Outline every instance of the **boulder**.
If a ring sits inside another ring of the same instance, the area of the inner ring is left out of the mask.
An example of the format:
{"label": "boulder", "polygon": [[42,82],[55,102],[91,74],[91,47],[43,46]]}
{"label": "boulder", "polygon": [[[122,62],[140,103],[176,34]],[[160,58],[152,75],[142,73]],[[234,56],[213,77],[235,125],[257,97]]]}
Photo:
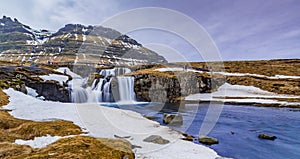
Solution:
{"label": "boulder", "polygon": [[19,84],[21,85],[16,85],[16,90],[21,92],[25,94],[27,94],[27,90],[25,84]]}
{"label": "boulder", "polygon": [[195,140],[194,139],[194,136],[190,135],[184,135],[184,139],[183,137],[182,140],[191,141]]}
{"label": "boulder", "polygon": [[170,114],[164,113],[163,116],[163,123],[165,124],[178,125],[182,125],[183,123],[183,116],[180,114]]}
{"label": "boulder", "polygon": [[258,137],[258,138],[263,139],[270,140],[274,140],[278,137],[275,136],[263,134],[259,134]]}
{"label": "boulder", "polygon": [[158,135],[152,135],[148,137],[143,140],[145,142],[151,142],[157,144],[162,144],[160,145],[167,144],[171,141],[165,139]]}
{"label": "boulder", "polygon": [[212,145],[220,143],[219,142],[217,139],[212,137],[206,136],[202,135],[204,136],[200,136],[198,139],[199,142],[206,145]]}

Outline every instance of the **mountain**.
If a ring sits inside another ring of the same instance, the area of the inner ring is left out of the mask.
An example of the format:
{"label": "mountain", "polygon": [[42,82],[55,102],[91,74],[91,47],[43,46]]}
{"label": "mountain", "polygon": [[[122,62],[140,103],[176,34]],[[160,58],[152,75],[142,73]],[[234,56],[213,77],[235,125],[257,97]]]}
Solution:
{"label": "mountain", "polygon": [[4,16],[0,21],[0,60],[21,61],[30,61],[38,63],[45,63],[48,61],[64,62],[87,63],[95,63],[119,65],[130,65],[150,63],[162,63],[167,62],[163,57],[152,51],[144,47],[135,40],[126,35],[123,35],[118,31],[100,26],[86,26],[79,24],[67,24],[56,32],[51,32],[47,30],[35,30],[28,26],[21,23],[16,19],[12,19],[9,17]]}

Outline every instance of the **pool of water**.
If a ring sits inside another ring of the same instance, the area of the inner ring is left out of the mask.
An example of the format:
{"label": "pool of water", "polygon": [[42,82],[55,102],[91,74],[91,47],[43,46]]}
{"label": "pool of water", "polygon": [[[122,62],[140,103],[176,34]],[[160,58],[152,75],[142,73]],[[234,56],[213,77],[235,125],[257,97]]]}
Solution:
{"label": "pool of water", "polygon": [[[217,138],[220,144],[209,146],[213,149],[221,156],[230,157],[237,159],[300,159],[300,109],[260,107],[224,105],[218,121],[213,129],[208,135]],[[165,106],[158,104],[151,105],[136,106],[130,107],[128,105],[120,108],[125,109],[130,109],[149,116],[153,116],[153,119],[159,122],[163,125],[162,118],[163,113],[174,113],[179,111],[183,116],[184,122],[184,126],[169,126],[173,128],[194,136],[198,137],[202,123],[209,107],[218,107],[223,106],[216,104],[208,106],[208,104],[200,104],[171,105]],[[261,133],[278,136],[275,141],[265,140],[260,139],[256,136]]]}

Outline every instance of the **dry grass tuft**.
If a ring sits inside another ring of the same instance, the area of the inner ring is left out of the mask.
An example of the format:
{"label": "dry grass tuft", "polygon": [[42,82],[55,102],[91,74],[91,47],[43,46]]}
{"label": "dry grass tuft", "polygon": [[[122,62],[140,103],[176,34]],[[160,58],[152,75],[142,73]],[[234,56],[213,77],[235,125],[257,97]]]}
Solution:
{"label": "dry grass tuft", "polygon": [[[32,158],[69,158],[88,158],[111,159],[134,159],[134,154],[131,148],[131,144],[127,141],[119,139],[118,140],[110,139],[98,139],[86,136],[78,136],[61,139],[56,142],[41,149],[34,149],[29,146],[13,144],[13,142],[17,139],[29,140],[35,137],[44,136],[48,134],[52,136],[65,136],[82,134],[80,127],[76,126],[72,122],[60,120],[45,122],[37,122],[13,118],[5,111],[0,111],[0,158],[7,159]],[[9,102],[8,97],[0,88],[0,106],[6,105]]]}

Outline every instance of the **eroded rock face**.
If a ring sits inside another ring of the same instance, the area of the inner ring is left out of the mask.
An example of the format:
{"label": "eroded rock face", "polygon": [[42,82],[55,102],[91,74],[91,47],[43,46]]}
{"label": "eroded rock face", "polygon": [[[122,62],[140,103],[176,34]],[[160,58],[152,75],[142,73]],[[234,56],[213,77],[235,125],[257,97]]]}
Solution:
{"label": "eroded rock face", "polygon": [[63,102],[70,102],[70,95],[69,90],[65,89],[65,88],[60,86],[59,83],[50,81],[46,82],[32,82],[28,83],[28,86],[36,90],[39,95],[37,96],[42,96],[47,100]]}
{"label": "eroded rock face", "polygon": [[137,100],[140,101],[156,102],[171,103],[177,102],[178,98],[186,96],[190,94],[201,93],[207,93],[216,90],[220,86],[225,83],[225,78],[215,78],[213,79],[209,77],[198,76],[194,73],[190,72],[182,72],[172,76],[165,76],[153,74],[134,74],[135,80],[135,91]]}
{"label": "eroded rock face", "polygon": [[42,96],[47,100],[65,102],[70,102],[70,95],[69,90],[59,84],[59,82],[55,81],[45,81],[41,80],[38,76],[47,74],[51,72],[50,70],[32,67],[25,67],[9,66],[7,67],[0,67],[0,87],[4,88],[8,88],[10,87],[25,94],[27,94],[27,91],[26,86],[30,87],[36,90],[39,95],[38,96]]}

